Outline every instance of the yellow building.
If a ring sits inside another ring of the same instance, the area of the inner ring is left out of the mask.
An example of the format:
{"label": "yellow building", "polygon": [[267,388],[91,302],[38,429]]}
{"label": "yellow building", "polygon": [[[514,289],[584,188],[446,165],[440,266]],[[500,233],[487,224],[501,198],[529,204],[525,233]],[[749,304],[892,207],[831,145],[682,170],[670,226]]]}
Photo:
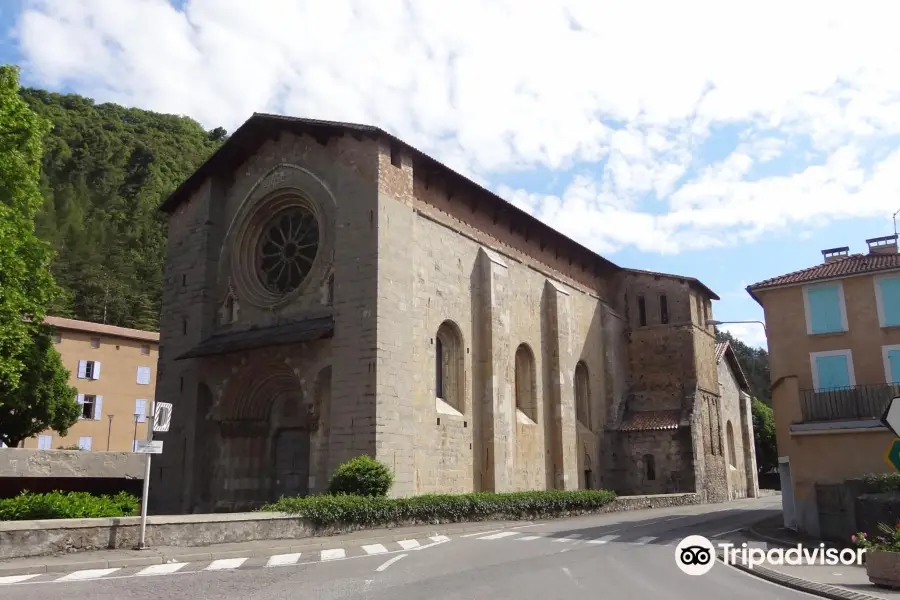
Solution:
{"label": "yellow building", "polygon": [[82,417],[69,430],[64,438],[54,431],[47,431],[24,442],[24,447],[43,449],[78,448],[97,451],[133,451],[136,440],[146,439],[149,414],[155,394],[159,339],[158,333],[48,316],[45,321],[56,329],[55,346],[62,358],[63,365],[70,371],[70,385],[77,389],[77,398],[82,407]]}
{"label": "yellow building", "polygon": [[896,438],[880,423],[880,418],[891,398],[900,395],[900,258],[896,235],[867,240],[868,254],[850,254],[849,246],[821,251],[824,257],[822,264],[750,285],[746,290],[765,308],[774,411],[783,495],[785,525],[815,535],[824,534],[829,519],[842,510],[833,485],[865,474],[891,471],[883,456]]}

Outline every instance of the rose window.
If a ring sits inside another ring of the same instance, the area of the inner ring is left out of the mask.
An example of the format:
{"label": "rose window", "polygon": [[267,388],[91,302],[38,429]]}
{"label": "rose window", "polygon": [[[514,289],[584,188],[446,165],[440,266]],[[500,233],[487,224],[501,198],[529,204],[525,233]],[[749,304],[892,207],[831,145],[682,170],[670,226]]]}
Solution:
{"label": "rose window", "polygon": [[262,230],[257,253],[257,271],[263,285],[271,292],[279,294],[287,294],[298,288],[308,275],[316,257],[319,243],[319,227],[315,216],[308,210],[300,206],[294,206],[275,216]]}

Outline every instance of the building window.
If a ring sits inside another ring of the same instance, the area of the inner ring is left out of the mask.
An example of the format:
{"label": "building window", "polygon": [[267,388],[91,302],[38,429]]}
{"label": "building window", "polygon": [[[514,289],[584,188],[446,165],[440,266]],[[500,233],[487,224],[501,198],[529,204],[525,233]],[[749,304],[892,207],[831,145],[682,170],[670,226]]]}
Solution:
{"label": "building window", "polygon": [[637,300],[638,304],[639,326],[647,326],[646,303],[644,296],[638,296]]}
{"label": "building window", "polygon": [[98,361],[94,361],[80,360],[78,368],[78,378],[83,379],[96,380],[100,379],[100,375],[101,363]]}
{"label": "building window", "polygon": [[292,292],[304,282],[314,263],[319,246],[319,226],[314,213],[305,206],[299,205],[287,208],[275,216],[263,229],[258,243],[257,256],[257,273],[264,286],[272,293],[282,295]]}
{"label": "building window", "polygon": [[463,398],[464,394],[463,373],[462,339],[457,327],[451,321],[445,321],[438,329],[435,342],[435,375],[436,397],[448,404],[459,412],[464,414],[464,405]]}
{"label": "building window", "polygon": [[804,287],[804,298],[808,335],[843,332],[847,330],[846,310],[842,284],[839,282],[812,286]]}
{"label": "building window", "polygon": [[655,460],[653,455],[648,454],[643,456],[645,475],[645,479],[649,481],[654,481],[656,477]]}
{"label": "building window", "polygon": [[729,464],[733,467],[737,468],[737,465],[734,432],[732,423],[729,419],[726,426],[726,439]]}
{"label": "building window", "polygon": [[79,449],[89,451],[92,449],[92,437],[79,437]]}
{"label": "building window", "polygon": [[590,396],[588,372],[586,365],[583,361],[579,361],[575,368],[574,383],[574,388],[576,407],[576,418],[582,425],[590,429]]}
{"label": "building window", "polygon": [[885,371],[886,383],[891,384],[900,384],[900,345],[883,346],[883,356]]}
{"label": "building window", "polygon": [[102,397],[94,395],[89,395],[79,394],[77,397],[77,402],[81,405],[82,409],[81,419],[94,420],[98,420],[101,413],[101,409]]}
{"label": "building window", "polygon": [[147,408],[149,402],[145,399],[136,399],[135,402],[135,410],[134,408],[135,421],[138,423],[145,423],[148,415]]}
{"label": "building window", "polygon": [[140,385],[150,385],[151,381],[151,367],[138,367],[137,372],[136,383]]}
{"label": "building window", "polygon": [[515,353],[515,390],[516,408],[536,424],[538,419],[537,410],[537,394],[535,360],[532,352],[527,344],[520,344]]}
{"label": "building window", "polygon": [[146,344],[142,345],[141,346],[141,354],[147,356],[145,355],[150,355],[150,345]]}
{"label": "building window", "polygon": [[90,341],[91,345],[91,347],[96,349],[100,347],[100,338],[98,337],[92,337]]}
{"label": "building window", "polygon": [[893,275],[875,278],[876,294],[876,301],[879,319],[881,327],[891,327],[900,326],[900,276]]}
{"label": "building window", "polygon": [[846,350],[810,353],[810,355],[814,387],[816,391],[840,389],[846,389],[856,385],[851,350]]}
{"label": "building window", "polygon": [[661,294],[659,298],[660,314],[660,322],[663,324],[668,324],[669,320],[667,298],[665,294]]}
{"label": "building window", "polygon": [[43,450],[48,450],[52,449],[52,435],[39,435],[38,438],[38,449]]}

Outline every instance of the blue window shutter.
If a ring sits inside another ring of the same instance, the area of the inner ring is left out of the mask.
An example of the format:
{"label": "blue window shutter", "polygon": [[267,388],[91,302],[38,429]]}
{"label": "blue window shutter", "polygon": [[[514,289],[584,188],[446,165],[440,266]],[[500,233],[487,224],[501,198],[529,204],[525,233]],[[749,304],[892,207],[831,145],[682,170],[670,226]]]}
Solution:
{"label": "blue window shutter", "polygon": [[839,286],[834,286],[811,288],[806,291],[810,313],[811,333],[815,334],[836,332],[843,331],[843,327],[841,315],[840,292]]}
{"label": "blue window shutter", "polygon": [[889,375],[891,379],[888,383],[900,384],[900,350],[888,350],[888,362],[890,371]]}
{"label": "blue window shutter", "polygon": [[879,281],[884,321],[884,326],[900,326],[900,277],[895,278],[885,279]]}
{"label": "blue window shutter", "polygon": [[851,386],[850,382],[849,365],[847,356],[842,355],[816,357],[815,363],[818,376],[819,389],[845,388]]}

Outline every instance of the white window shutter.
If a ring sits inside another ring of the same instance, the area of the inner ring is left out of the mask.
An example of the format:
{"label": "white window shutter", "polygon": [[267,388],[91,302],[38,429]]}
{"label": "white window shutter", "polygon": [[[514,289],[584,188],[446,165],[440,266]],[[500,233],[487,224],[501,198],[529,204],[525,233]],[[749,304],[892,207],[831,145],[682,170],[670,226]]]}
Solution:
{"label": "white window shutter", "polygon": [[141,367],[137,367],[136,376],[136,383],[141,385],[142,381],[142,369]]}
{"label": "white window shutter", "polygon": [[86,368],[87,360],[80,360],[78,364],[78,372],[77,376],[80,380],[86,378]]}
{"label": "white window shutter", "polygon": [[144,399],[137,399],[135,402],[135,413],[140,415],[138,418],[138,422],[141,423],[145,422],[146,418],[147,401]]}
{"label": "white window shutter", "polygon": [[94,362],[94,367],[92,373],[92,377],[95,381],[100,379],[100,375],[101,363],[97,361]]}
{"label": "white window shutter", "polygon": [[102,396],[95,396],[94,415],[94,420],[101,420],[102,410]]}
{"label": "white window shutter", "polygon": [[78,394],[77,397],[77,402],[79,405],[83,405],[84,403],[84,394]]}

